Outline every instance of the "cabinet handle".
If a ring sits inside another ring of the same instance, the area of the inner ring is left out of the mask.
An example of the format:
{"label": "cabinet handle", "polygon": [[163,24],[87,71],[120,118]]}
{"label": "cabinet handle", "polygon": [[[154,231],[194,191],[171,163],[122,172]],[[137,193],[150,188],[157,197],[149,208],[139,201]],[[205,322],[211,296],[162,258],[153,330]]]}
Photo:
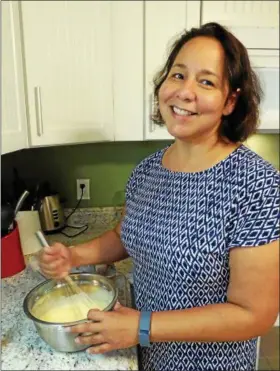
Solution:
{"label": "cabinet handle", "polygon": [[43,128],[42,113],[41,94],[40,86],[36,86],[34,90],[35,94],[35,104],[36,116],[37,130],[37,134],[38,136],[42,136],[43,134]]}
{"label": "cabinet handle", "polygon": [[151,118],[151,117],[154,112],[154,107],[153,102],[154,104],[154,98],[153,93],[150,93],[149,96],[149,132],[151,133],[155,131],[155,125]]}

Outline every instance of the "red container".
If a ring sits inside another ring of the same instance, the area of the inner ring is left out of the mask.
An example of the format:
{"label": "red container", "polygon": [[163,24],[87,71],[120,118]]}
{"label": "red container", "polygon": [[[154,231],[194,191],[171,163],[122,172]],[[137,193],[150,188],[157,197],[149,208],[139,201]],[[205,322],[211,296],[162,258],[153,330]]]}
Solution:
{"label": "red container", "polygon": [[1,278],[9,277],[14,275],[20,272],[25,269],[25,265],[24,256],[22,252],[19,234],[18,226],[16,222],[15,223],[16,226],[14,230],[7,235],[1,238]]}

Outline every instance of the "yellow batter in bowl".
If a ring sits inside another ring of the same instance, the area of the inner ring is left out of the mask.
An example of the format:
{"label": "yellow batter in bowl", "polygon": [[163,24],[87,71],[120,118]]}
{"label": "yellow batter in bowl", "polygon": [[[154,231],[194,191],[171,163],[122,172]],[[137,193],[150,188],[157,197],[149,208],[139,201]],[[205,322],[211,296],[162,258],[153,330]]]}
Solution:
{"label": "yellow batter in bowl", "polygon": [[33,316],[40,320],[55,323],[64,323],[77,321],[86,319],[89,310],[94,309],[104,310],[109,305],[113,298],[113,294],[100,286],[93,287],[89,287],[90,285],[80,286],[90,297],[94,305],[89,305],[82,294],[72,294],[66,286],[64,286],[48,293],[38,299],[32,308],[31,312]]}

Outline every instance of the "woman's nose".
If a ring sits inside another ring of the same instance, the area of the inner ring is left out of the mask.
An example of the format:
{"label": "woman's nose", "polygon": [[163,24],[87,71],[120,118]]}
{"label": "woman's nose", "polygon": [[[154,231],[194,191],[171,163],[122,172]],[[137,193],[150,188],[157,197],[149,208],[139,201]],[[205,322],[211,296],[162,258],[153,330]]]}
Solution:
{"label": "woman's nose", "polygon": [[182,100],[186,100],[191,101],[195,99],[196,97],[194,82],[194,81],[189,80],[185,80],[180,86],[178,89],[177,94],[176,94],[178,98]]}

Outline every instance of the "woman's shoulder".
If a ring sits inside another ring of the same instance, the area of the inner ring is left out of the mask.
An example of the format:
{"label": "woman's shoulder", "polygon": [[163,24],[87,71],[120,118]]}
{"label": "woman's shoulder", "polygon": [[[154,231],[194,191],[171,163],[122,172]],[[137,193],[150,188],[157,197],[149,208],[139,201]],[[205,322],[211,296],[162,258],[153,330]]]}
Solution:
{"label": "woman's shoulder", "polygon": [[161,165],[162,158],[165,151],[168,147],[163,148],[151,154],[139,162],[134,169],[132,173],[134,176],[138,174],[146,173],[148,171]]}
{"label": "woman's shoulder", "polygon": [[267,173],[270,173],[274,175],[279,175],[279,170],[276,169],[273,165],[258,154],[248,147],[247,148],[244,144],[240,147],[240,151],[239,153],[241,169],[242,169],[244,173],[252,174],[254,170],[259,172],[259,171]]}
{"label": "woman's shoulder", "polygon": [[238,179],[243,186],[250,190],[259,190],[263,189],[267,187],[279,185],[280,175],[279,171],[273,165],[251,149],[243,145],[239,149],[236,154],[236,165]]}
{"label": "woman's shoulder", "polygon": [[231,211],[228,216],[229,223],[228,236],[228,241],[230,248],[244,246],[258,246],[267,244],[279,238],[279,230],[277,226],[279,218],[279,179],[280,181],[279,171],[270,163],[249,148],[244,146],[239,148],[236,152],[232,163],[237,171],[235,170],[230,184],[234,183],[234,187],[231,187],[235,195],[231,203]]}
{"label": "woman's shoulder", "polygon": [[128,193],[129,193],[136,188],[145,180],[147,175],[152,173],[155,176],[157,176],[157,172],[161,167],[162,155],[163,157],[164,151],[169,147],[166,147],[153,153],[148,156],[138,163],[138,164],[133,170],[128,180],[126,188],[127,192]]}

